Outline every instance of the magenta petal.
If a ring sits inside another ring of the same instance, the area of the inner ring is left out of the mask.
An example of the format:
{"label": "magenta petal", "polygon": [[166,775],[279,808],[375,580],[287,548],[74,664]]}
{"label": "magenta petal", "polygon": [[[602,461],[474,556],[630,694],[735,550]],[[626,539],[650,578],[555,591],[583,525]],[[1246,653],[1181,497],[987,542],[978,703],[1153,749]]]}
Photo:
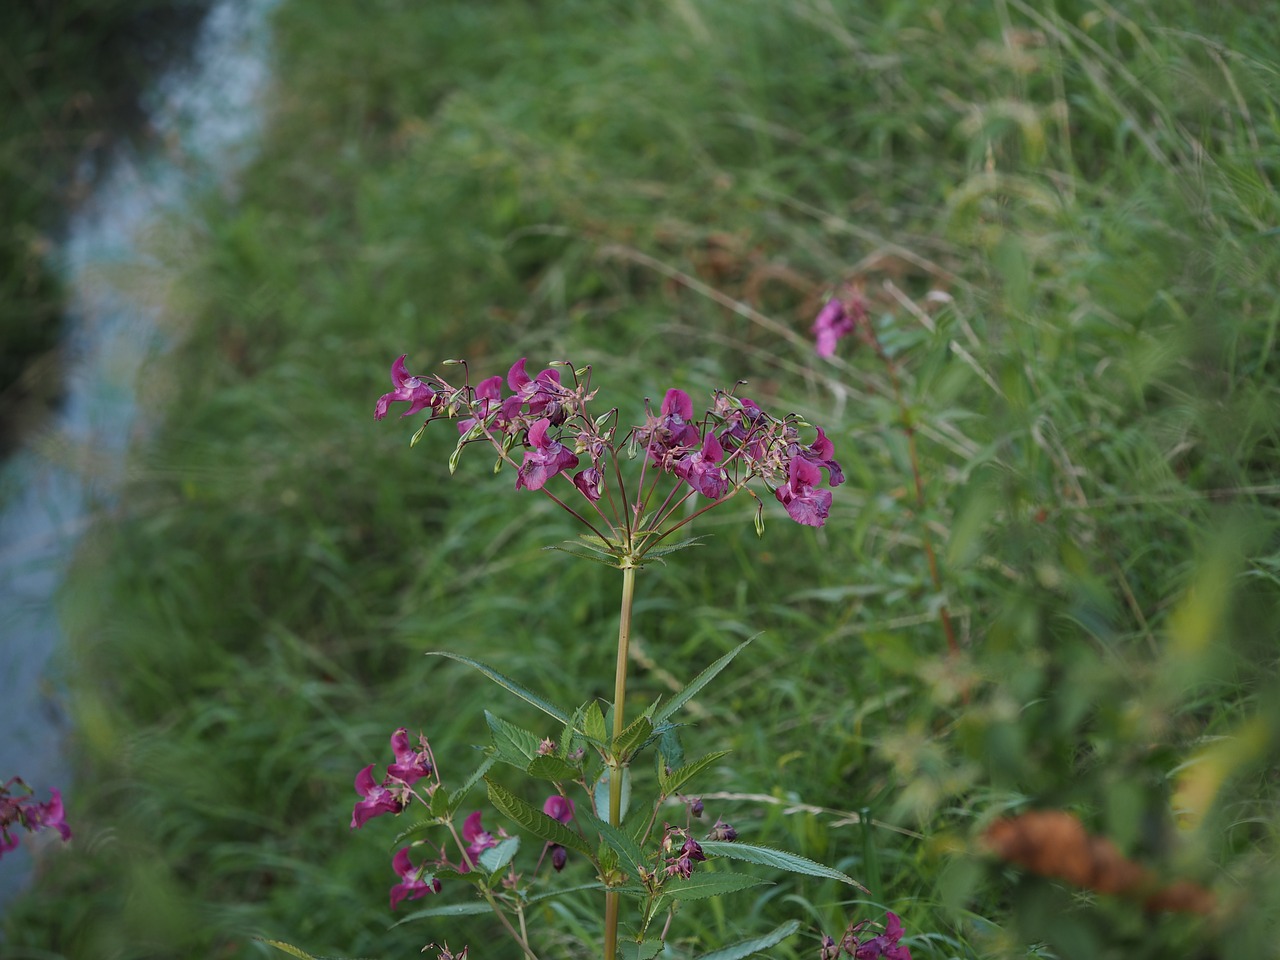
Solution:
{"label": "magenta petal", "polygon": [[567,823],[573,818],[575,810],[573,800],[554,793],[544,802],[543,813],[548,816],[562,823]]}
{"label": "magenta petal", "polygon": [[667,391],[661,406],[661,415],[666,416],[673,414],[677,414],[686,421],[691,420],[693,413],[693,407],[691,399],[687,393],[682,390],[672,388]]}
{"label": "magenta petal", "polygon": [[510,367],[507,377],[507,384],[511,390],[518,393],[523,387],[531,382],[531,378],[526,374],[525,367],[528,358],[522,358],[515,363]]}

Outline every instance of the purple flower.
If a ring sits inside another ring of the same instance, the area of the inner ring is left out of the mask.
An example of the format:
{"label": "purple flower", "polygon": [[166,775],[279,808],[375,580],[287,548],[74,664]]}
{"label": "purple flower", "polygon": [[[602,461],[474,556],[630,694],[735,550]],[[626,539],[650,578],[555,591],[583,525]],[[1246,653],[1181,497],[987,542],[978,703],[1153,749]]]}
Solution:
{"label": "purple flower", "polygon": [[572,481],[588,500],[594,503],[601,498],[603,487],[603,476],[600,470],[594,467],[590,467],[579,472],[573,476]]}
{"label": "purple flower", "polygon": [[406,805],[388,786],[389,781],[385,780],[382,784],[376,782],[372,773],[374,764],[370,764],[359,772],[355,780],[355,790],[364,798],[356,803],[354,807],[350,828],[355,829],[361,827],[371,819],[385,813],[400,813]]}
{"label": "purple flower", "polygon": [[526,452],[516,480],[516,489],[540,490],[554,475],[577,466],[578,457],[562,444],[547,437],[547,432],[552,425],[549,419],[543,418],[534,422],[528,432],[528,439],[533,449]]}
{"label": "purple flower", "polygon": [[839,463],[833,459],[834,445],[821,428],[817,428],[818,437],[811,446],[805,447],[797,443],[789,444],[788,453],[793,456],[799,456],[818,467],[825,468],[828,472],[830,487],[837,487],[844,481],[843,471]]}
{"label": "purple flower", "polygon": [[414,867],[409,856],[409,847],[398,850],[393,859],[393,868],[403,881],[390,889],[390,904],[393,911],[397,906],[404,899],[413,900],[419,899],[430,893],[439,893],[442,885],[439,880],[433,876],[429,881],[424,878],[425,864],[421,867]]}
{"label": "purple flower", "polygon": [[567,851],[563,846],[556,844],[551,844],[551,860],[553,868],[557,873],[562,871],[567,861]]}
{"label": "purple flower", "polygon": [[557,425],[564,421],[566,413],[560,402],[569,392],[561,385],[559,372],[551,367],[539,372],[535,378],[530,378],[525,370],[527,358],[522,358],[512,365],[507,375],[507,384],[514,394],[503,401],[502,412],[504,420],[511,420],[518,417],[527,404],[527,415],[535,417],[545,417]]}
{"label": "purple flower", "polygon": [[903,934],[903,928],[897,915],[891,912],[886,912],[885,932],[863,943],[858,944],[853,954],[856,960],[875,960],[882,957],[892,960],[911,960],[911,955],[908,948],[898,943]]}
{"label": "purple flower", "polygon": [[[72,831],[66,823],[63,803],[60,790],[51,789],[51,799],[42,803],[36,802],[25,782],[15,776],[0,786],[0,857],[19,846],[19,838],[9,830],[11,825],[18,824],[31,833],[48,828],[56,830],[64,841],[71,839]],[[10,794],[10,787],[16,782],[27,794],[15,797]]]}
{"label": "purple flower", "polygon": [[812,331],[816,339],[816,351],[819,356],[825,358],[832,356],[835,352],[837,341],[856,330],[854,318],[847,312],[844,303],[838,298],[833,298],[826,303],[817,316],[812,326]]}
{"label": "purple flower", "polygon": [[52,787],[50,800],[40,804],[34,804],[27,812],[28,828],[34,831],[46,828],[54,828],[65,842],[71,838],[72,833],[65,821],[65,813],[60,791]]}
{"label": "purple flower", "polygon": [[415,751],[409,746],[406,728],[401,727],[394,732],[391,739],[391,745],[396,759],[395,763],[388,766],[387,773],[389,777],[407,785],[411,785],[423,777],[431,775],[433,769],[430,759],[430,753],[426,739],[420,735],[419,739],[420,751]]}
{"label": "purple flower", "polygon": [[691,422],[693,414],[693,404],[688,394],[681,390],[673,388],[668,390],[661,405],[659,417],[654,419],[651,414],[645,426],[636,432],[637,440],[646,446],[651,462],[661,464],[666,454],[696,447],[700,442],[700,436],[696,426]]}
{"label": "purple flower", "polygon": [[575,809],[573,800],[554,793],[544,802],[543,813],[547,816],[565,825],[573,819]]}
{"label": "purple flower", "polygon": [[395,390],[380,397],[375,406],[375,418],[381,420],[386,416],[390,403],[405,401],[409,403],[409,407],[401,416],[408,416],[439,403],[438,395],[424,382],[417,377],[408,374],[404,362],[407,355],[402,355],[392,364],[391,377]]}
{"label": "purple flower", "polygon": [[822,526],[827,518],[832,498],[830,490],[814,489],[814,485],[821,482],[822,476],[819,468],[801,456],[793,456],[790,461],[788,482],[777,489],[775,495],[784,506],[792,519],[801,524],[818,527]]}
{"label": "purple flower", "polygon": [[716,841],[720,841],[731,842],[736,840],[738,836],[736,829],[730,824],[723,822],[719,817],[709,832],[708,839]]}
{"label": "purple flower", "polygon": [[723,449],[715,434],[708,430],[700,451],[695,452],[677,461],[673,468],[676,475],[687,482],[695,491],[712,500],[719,500],[728,491],[729,479],[727,473],[719,464],[723,456]]}
{"label": "purple flower", "polygon": [[[481,827],[481,811],[475,811],[465,819],[462,831],[463,840],[468,844],[467,853],[473,863],[483,851],[497,846],[499,841]],[[468,872],[468,866],[464,861],[462,872]]]}

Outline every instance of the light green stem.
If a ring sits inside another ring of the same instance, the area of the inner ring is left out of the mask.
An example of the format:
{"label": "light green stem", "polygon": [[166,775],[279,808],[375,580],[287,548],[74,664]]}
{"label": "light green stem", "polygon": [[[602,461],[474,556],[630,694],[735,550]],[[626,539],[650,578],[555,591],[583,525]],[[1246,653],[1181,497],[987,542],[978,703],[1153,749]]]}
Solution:
{"label": "light green stem", "polygon": [[[636,569],[629,565],[623,567],[623,585],[615,677],[613,739],[615,744],[625,728],[624,706],[628,660],[628,651]],[[607,892],[605,904],[605,931],[604,960],[616,960],[619,902],[618,893]],[[615,758],[609,769],[609,823],[614,827],[620,826],[623,771]]]}

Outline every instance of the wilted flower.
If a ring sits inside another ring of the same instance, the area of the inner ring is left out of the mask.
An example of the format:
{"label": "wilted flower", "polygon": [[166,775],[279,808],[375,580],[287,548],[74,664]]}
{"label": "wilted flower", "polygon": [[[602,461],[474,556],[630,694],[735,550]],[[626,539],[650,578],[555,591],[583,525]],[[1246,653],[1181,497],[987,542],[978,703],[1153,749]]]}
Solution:
{"label": "wilted flower", "polygon": [[402,882],[391,888],[390,895],[390,903],[393,911],[401,900],[418,900],[429,893],[439,893],[442,885],[439,880],[433,876],[429,881],[425,879],[426,865],[414,867],[409,856],[409,847],[398,850],[393,859],[393,867],[398,875],[402,878]]}
{"label": "wilted flower", "polygon": [[405,417],[438,404],[438,395],[427,384],[417,377],[408,374],[404,362],[407,355],[402,355],[391,366],[391,377],[395,390],[380,397],[375,405],[375,418],[381,420],[386,416],[390,404],[394,402],[408,402],[411,406],[400,416]]}
{"label": "wilted flower", "polygon": [[839,957],[840,951],[840,947],[832,937],[828,935],[823,935],[819,960],[835,960]]}
{"label": "wilted flower", "polygon": [[708,835],[707,839],[715,841],[722,841],[731,842],[737,839],[738,834],[735,828],[730,824],[724,822],[718,818],[716,822],[711,829]]}

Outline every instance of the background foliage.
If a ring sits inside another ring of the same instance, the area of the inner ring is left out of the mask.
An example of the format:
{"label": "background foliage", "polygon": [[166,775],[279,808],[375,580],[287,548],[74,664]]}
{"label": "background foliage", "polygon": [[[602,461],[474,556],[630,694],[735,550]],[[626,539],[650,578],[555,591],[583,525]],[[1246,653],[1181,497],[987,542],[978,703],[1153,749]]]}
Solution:
{"label": "background foliage", "polygon": [[[700,707],[690,752],[732,747],[707,806],[751,840],[793,849],[854,874],[905,921],[913,956],[1265,956],[1275,939],[1276,857],[1277,361],[1277,24],[1261,7],[1089,2],[967,4],[736,0],[346,4],[284,1],[276,14],[277,80],[264,147],[235,200],[213,196],[170,248],[186,279],[176,347],[147,373],[144,403],[164,416],[118,506],[85,547],[65,600],[79,776],[70,804],[79,839],[4,922],[12,956],[257,956],[248,934],[285,938],[319,954],[404,956],[443,936],[493,956],[505,950],[485,920],[387,927],[388,849],[367,831],[349,836],[350,781],[399,724],[428,732],[447,776],[469,772],[493,688],[422,650],[445,648],[482,659],[561,702],[608,694],[617,589],[605,570],[539,549],[571,534],[556,512],[470,461],[449,479],[445,430],[407,452],[410,427],[369,417],[391,359],[407,350],[413,370],[461,355],[486,376],[520,356],[594,363],[605,397],[635,418],[670,385],[702,394],[745,378],[749,395],[827,426],[848,474],[824,531],[798,529],[774,510],[762,543],[731,505],[699,525],[712,541],[642,575],[637,610],[637,705],[688,677],[757,629],[766,632]],[[1067,809],[1164,878],[1198,880],[1219,896],[1214,917],[1146,915],[1137,904],[1019,873],[981,856],[975,839],[994,816],[1029,808]],[[796,916],[806,931],[773,952],[796,957],[875,909],[816,879],[738,894],[679,918],[673,948],[692,954]],[[807,328],[828,290],[846,281],[862,288],[893,371],[851,338],[831,362],[814,357]],[[546,907],[563,955],[590,955],[591,898]],[[960,653],[947,652],[941,609],[956,623]],[[926,541],[938,552],[941,590],[928,573]],[[914,425],[920,497],[903,412]]]}

